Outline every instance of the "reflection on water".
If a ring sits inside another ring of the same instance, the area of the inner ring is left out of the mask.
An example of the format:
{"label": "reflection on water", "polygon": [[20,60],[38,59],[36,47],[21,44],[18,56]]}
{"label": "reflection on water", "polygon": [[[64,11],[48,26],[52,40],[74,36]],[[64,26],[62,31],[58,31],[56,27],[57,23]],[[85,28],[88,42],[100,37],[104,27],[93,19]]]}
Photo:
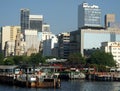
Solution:
{"label": "reflection on water", "polygon": [[120,82],[98,82],[84,81],[78,80],[74,80],[72,81],[62,81],[61,86],[62,87],[58,89],[50,88],[46,89],[38,88],[24,88],[13,86],[0,85],[0,91],[120,91]]}

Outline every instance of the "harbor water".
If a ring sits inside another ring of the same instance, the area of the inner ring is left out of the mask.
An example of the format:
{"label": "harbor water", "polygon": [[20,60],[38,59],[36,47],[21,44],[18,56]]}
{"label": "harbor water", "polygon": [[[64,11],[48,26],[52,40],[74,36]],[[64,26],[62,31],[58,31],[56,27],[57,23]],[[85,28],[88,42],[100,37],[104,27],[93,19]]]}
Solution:
{"label": "harbor water", "polygon": [[61,83],[61,87],[57,89],[55,88],[30,88],[22,87],[12,86],[0,84],[0,91],[120,91],[120,82],[102,82],[90,81],[76,80],[73,80],[69,81],[62,81]]}

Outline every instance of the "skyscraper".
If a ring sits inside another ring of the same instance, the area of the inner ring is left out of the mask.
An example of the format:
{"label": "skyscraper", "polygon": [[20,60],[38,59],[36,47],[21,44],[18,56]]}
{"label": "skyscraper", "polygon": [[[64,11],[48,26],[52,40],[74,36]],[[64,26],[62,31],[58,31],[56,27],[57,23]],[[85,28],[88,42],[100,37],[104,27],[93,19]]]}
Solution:
{"label": "skyscraper", "polygon": [[105,17],[105,28],[110,27],[112,23],[116,22],[115,21],[115,15],[113,14],[106,14]]}
{"label": "skyscraper", "polygon": [[[20,31],[20,26],[5,26],[1,28],[1,49],[2,49],[3,54],[5,52],[5,56],[6,56],[6,52],[7,52],[7,55],[12,53],[13,55],[15,43],[14,43],[16,39],[16,35],[17,35],[17,33]],[[7,51],[6,51],[7,50]]]}
{"label": "skyscraper", "polygon": [[21,31],[23,34],[25,29],[29,29],[29,16],[30,12],[29,9],[21,9],[21,14],[20,18],[21,22],[20,20],[21,30]]}
{"label": "skyscraper", "polygon": [[68,58],[70,50],[69,48],[70,42],[70,33],[68,32],[63,32],[65,33],[60,33],[58,36],[58,48],[59,46],[58,51],[58,55],[60,58],[64,58],[64,59]]}
{"label": "skyscraper", "polygon": [[83,3],[79,5],[78,10],[78,28],[87,27],[101,27],[101,9],[99,8],[100,7],[95,5],[89,6],[88,3]]}
{"label": "skyscraper", "polygon": [[38,32],[42,32],[42,28],[43,20],[43,16],[41,15],[30,15],[29,18],[30,25],[30,29],[34,29],[38,31]]}

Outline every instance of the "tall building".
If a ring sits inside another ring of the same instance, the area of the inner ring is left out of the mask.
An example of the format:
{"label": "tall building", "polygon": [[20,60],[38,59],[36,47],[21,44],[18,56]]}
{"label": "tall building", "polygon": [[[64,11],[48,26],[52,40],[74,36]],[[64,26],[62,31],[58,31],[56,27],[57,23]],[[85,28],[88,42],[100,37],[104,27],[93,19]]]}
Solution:
{"label": "tall building", "polygon": [[111,42],[120,41],[120,29],[118,28],[119,29],[114,28],[102,29],[94,29],[89,28],[85,29],[80,29],[76,31],[72,32],[71,33],[71,38],[72,39],[69,41],[73,43],[74,41],[73,51],[72,51],[73,53],[75,49],[77,53],[78,52],[79,52],[83,55],[85,55],[85,51],[93,49],[100,49],[101,43],[106,41]]}
{"label": "tall building", "polygon": [[[56,48],[58,47],[58,41],[57,37],[53,34],[51,32],[50,37],[50,38],[43,41],[43,55],[46,56],[51,56],[58,57]],[[53,52],[54,50],[54,54]]]}
{"label": "tall building", "polygon": [[22,32],[19,32],[16,37],[15,43],[14,54],[15,55],[19,55],[17,56],[24,55],[25,55],[25,52],[26,44],[23,38],[23,34],[20,33]]}
{"label": "tall building", "polygon": [[35,30],[39,31],[37,32],[42,32],[43,19],[43,16],[41,15],[30,15],[29,18],[30,25],[30,29]]}
{"label": "tall building", "polygon": [[120,42],[102,42],[101,45],[101,49],[108,53],[112,53],[113,57],[116,62],[116,64],[119,68],[120,66]]}
{"label": "tall building", "polygon": [[106,14],[105,17],[105,28],[106,28],[110,27],[112,23],[115,23],[115,15],[113,14]]}
{"label": "tall building", "polygon": [[87,27],[101,27],[101,9],[99,8],[100,7],[95,5],[89,6],[88,3],[83,3],[79,5],[78,8],[78,28]]}
{"label": "tall building", "polygon": [[70,33],[68,32],[64,32],[66,33],[62,33],[58,35],[58,47],[59,47],[58,51],[58,55],[60,58],[64,58],[64,59],[68,58],[70,50],[70,46],[69,48],[70,44]]}
{"label": "tall building", "polygon": [[[17,33],[20,31],[20,26],[5,26],[1,28],[1,41],[2,47],[1,45],[2,49],[1,47],[2,51],[6,50],[4,49],[5,47],[6,42],[10,41],[14,42],[13,41],[15,42]],[[10,42],[9,44],[11,44]],[[12,44],[14,44],[13,42]]]}
{"label": "tall building", "polygon": [[30,12],[29,9],[21,9],[20,21],[21,29],[22,33],[24,33],[25,29],[29,29],[29,16]]}
{"label": "tall building", "polygon": [[10,56],[14,56],[15,52],[14,53],[15,45],[15,41],[6,41],[5,44],[4,51],[4,55],[5,57]]}
{"label": "tall building", "polygon": [[101,30],[97,29],[96,30],[90,29],[83,29],[80,34],[81,36],[80,37],[81,41],[80,42],[81,48],[81,52],[84,53],[84,51],[89,49],[100,48],[102,42],[106,41],[111,42],[120,41],[120,29],[116,29],[115,27],[115,29],[111,28],[107,29],[99,29]]}
{"label": "tall building", "polygon": [[[26,45],[25,52],[26,52],[30,51],[31,52],[30,50],[34,49],[32,50],[36,50],[36,52],[39,52],[39,44],[40,44],[38,40],[37,31],[38,30],[27,30],[26,28],[25,33],[25,39]],[[29,54],[29,53],[28,52],[28,54]],[[31,49],[31,48],[32,48],[32,49]]]}
{"label": "tall building", "polygon": [[74,54],[73,53],[79,52],[80,48],[79,50],[80,45],[79,40],[80,40],[79,37],[80,36],[79,33],[81,32],[77,31],[71,31],[70,34],[70,54]]}

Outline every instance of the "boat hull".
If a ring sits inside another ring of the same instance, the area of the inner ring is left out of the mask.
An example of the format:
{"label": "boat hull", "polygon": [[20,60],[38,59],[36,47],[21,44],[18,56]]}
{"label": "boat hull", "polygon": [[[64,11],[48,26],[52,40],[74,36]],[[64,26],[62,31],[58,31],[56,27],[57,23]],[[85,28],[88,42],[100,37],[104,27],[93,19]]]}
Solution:
{"label": "boat hull", "polygon": [[44,81],[36,81],[32,82],[22,81],[16,80],[16,83],[15,83],[17,86],[24,87],[39,88],[59,88],[60,86],[60,80],[56,79],[58,80],[54,79],[44,79]]}

